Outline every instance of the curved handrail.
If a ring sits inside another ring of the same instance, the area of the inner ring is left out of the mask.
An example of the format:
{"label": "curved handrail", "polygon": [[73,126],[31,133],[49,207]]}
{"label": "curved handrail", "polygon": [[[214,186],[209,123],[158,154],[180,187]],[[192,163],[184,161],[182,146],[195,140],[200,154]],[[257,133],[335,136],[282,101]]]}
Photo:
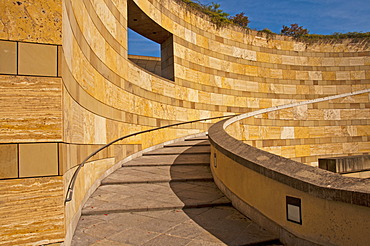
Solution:
{"label": "curved handrail", "polygon": [[73,195],[74,187],[78,174],[83,166],[84,166],[89,159],[98,153],[102,150],[117,142],[130,137],[162,129],[180,125],[189,124],[197,122],[223,118],[235,116],[237,115],[228,115],[226,116],[221,116],[202,119],[184,122],[173,124],[163,126],[146,130],[134,133],[121,137],[110,142],[93,152],[88,156],[79,164],[72,177],[70,181],[66,195],[65,202],[66,203],[72,200]]}

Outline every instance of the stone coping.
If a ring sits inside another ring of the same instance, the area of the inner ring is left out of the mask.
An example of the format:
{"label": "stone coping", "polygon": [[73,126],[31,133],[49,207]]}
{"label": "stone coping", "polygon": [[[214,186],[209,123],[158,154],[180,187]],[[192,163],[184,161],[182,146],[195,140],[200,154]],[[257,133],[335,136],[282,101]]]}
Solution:
{"label": "stone coping", "polygon": [[296,189],[317,197],[323,199],[348,203],[361,206],[370,207],[370,179],[362,179],[346,177],[316,167],[312,167],[259,149],[246,144],[241,141],[234,138],[227,133],[225,128],[231,124],[239,120],[256,115],[276,110],[322,101],[359,94],[370,92],[370,89],[362,91],[324,98],[267,109],[259,110],[254,112],[241,115],[228,119],[223,120],[213,125],[208,131],[208,135],[212,146],[225,155],[234,161],[250,169],[267,177]]}
{"label": "stone coping", "polygon": [[136,55],[129,54],[128,57],[130,59],[148,60],[153,61],[161,61],[161,57],[150,56]]}

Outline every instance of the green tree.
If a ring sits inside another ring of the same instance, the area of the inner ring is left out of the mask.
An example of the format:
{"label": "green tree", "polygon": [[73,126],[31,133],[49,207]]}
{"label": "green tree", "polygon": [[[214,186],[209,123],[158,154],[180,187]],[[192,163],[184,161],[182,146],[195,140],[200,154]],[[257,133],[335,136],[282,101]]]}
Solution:
{"label": "green tree", "polygon": [[222,26],[226,23],[230,23],[230,22],[228,18],[229,14],[225,12],[221,9],[220,8],[221,5],[213,2],[212,3],[207,5],[203,5],[204,9],[204,12],[208,15],[209,15],[212,21],[213,22],[218,26]]}
{"label": "green tree", "polygon": [[191,0],[181,0],[185,3],[193,8],[198,10],[209,16],[211,20],[217,27],[221,27],[231,23],[233,22],[228,18],[229,14],[220,9],[220,4],[215,3],[213,2],[209,4],[201,4],[199,1],[195,0],[197,2],[195,2]]}
{"label": "green tree", "polygon": [[303,28],[303,26],[298,26],[298,24],[291,24],[290,27],[283,25],[281,32],[282,35],[291,36],[295,38],[298,38],[305,35],[309,33],[308,29]]}
{"label": "green tree", "polygon": [[242,13],[237,14],[234,16],[230,17],[230,20],[234,23],[244,28],[247,28],[249,23],[250,23],[250,22],[247,16],[246,17],[244,12],[240,12]]}

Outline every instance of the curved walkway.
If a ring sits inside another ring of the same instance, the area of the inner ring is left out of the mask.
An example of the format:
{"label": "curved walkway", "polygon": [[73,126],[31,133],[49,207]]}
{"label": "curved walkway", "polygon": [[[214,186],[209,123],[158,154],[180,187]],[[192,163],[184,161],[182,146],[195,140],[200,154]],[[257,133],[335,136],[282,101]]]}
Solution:
{"label": "curved walkway", "polygon": [[128,245],[281,245],[276,237],[253,222],[233,208],[230,201],[223,195],[213,182],[209,166],[210,152],[209,141],[205,138],[196,138],[170,145],[163,148],[149,152],[129,162],[105,179],[102,184],[90,198],[84,206],[81,217],[72,241],[72,245],[115,245],[119,246]]}

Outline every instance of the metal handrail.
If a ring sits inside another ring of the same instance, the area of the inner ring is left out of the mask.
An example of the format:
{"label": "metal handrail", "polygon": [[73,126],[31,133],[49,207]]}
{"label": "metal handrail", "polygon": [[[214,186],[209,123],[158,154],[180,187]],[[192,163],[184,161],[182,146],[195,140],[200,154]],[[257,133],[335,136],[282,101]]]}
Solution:
{"label": "metal handrail", "polygon": [[175,126],[194,123],[197,122],[223,118],[235,116],[237,115],[228,115],[226,116],[221,116],[202,119],[184,122],[173,124],[163,126],[146,130],[126,135],[110,142],[96,150],[87,157],[79,164],[72,177],[70,181],[66,195],[65,202],[66,203],[72,200],[75,182],[76,182],[77,176],[81,169],[86,163],[89,159],[98,153],[102,150],[117,142],[127,138],[145,133]]}

